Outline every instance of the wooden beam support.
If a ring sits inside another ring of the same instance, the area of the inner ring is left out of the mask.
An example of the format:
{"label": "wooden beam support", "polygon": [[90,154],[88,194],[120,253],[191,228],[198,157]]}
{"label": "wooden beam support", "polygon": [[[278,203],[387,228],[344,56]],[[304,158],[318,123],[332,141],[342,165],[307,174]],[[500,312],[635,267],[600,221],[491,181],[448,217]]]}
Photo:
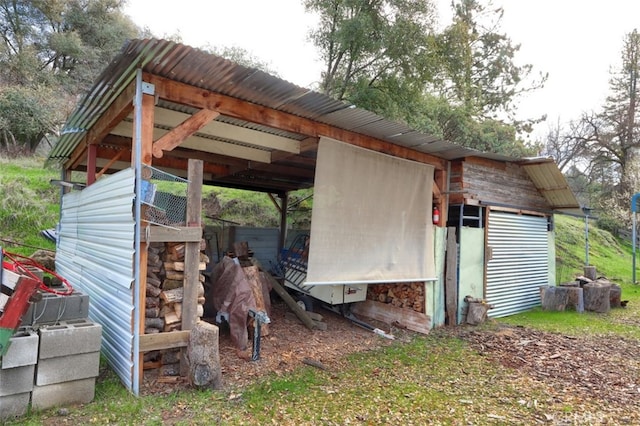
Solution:
{"label": "wooden beam support", "polygon": [[[197,304],[199,281],[199,273],[198,266],[199,262],[200,240],[196,242],[186,242],[185,247],[185,268],[184,291],[182,309],[182,330],[190,330],[195,326],[197,319]],[[200,160],[192,160],[190,159],[188,163],[188,177],[189,183],[187,195],[187,207],[186,216],[187,226],[196,228],[202,234],[201,222],[202,196],[203,162]]]}
{"label": "wooden beam support", "polygon": [[437,169],[445,169],[447,160],[428,154],[416,151],[385,141],[347,130],[337,128],[327,124],[300,117],[295,115],[199,88],[151,74],[145,73],[144,80],[154,84],[159,98],[178,103],[195,107],[216,110],[225,115],[279,129],[314,137],[324,136],[357,146],[398,157],[432,165]]}
{"label": "wooden beam support", "polygon": [[[171,152],[171,156],[167,155],[162,158],[154,160],[154,166],[161,169],[168,169],[187,170],[188,166],[187,162],[188,158],[199,157],[197,152],[186,153],[175,150]],[[106,164],[102,166],[101,175],[105,173],[112,165],[119,160],[130,162],[132,155],[130,146],[120,149],[100,145],[98,148],[98,159],[103,159],[108,158],[110,159]],[[230,167],[223,165],[204,162],[204,172],[217,176],[226,176],[230,174]]]}
{"label": "wooden beam support", "polygon": [[105,114],[100,117],[97,122],[93,125],[84,138],[78,145],[65,165],[64,169],[74,169],[79,163],[88,145],[100,142],[107,136],[112,129],[128,115],[133,111],[133,100],[135,93],[135,82],[133,82],[123,90],[115,99]]}
{"label": "wooden beam support", "polygon": [[[214,136],[221,139],[236,141],[255,146],[297,154],[300,152],[300,141],[293,139],[238,126],[218,121],[212,121],[200,128],[199,133]],[[164,108],[156,108],[156,125],[173,128],[178,126],[181,122],[188,118],[188,114],[183,113]]]}
{"label": "wooden beam support", "polygon": [[189,341],[190,331],[174,331],[165,333],[145,334],[139,336],[139,343],[140,353],[157,350],[186,347]]}
{"label": "wooden beam support", "polygon": [[206,109],[202,109],[188,118],[175,128],[158,139],[153,145],[153,156],[160,159],[163,155],[163,151],[170,151],[182,143],[187,138],[199,130],[218,116],[221,114],[219,112]]}
{"label": "wooden beam support", "polygon": [[97,150],[95,145],[89,145],[87,152],[87,165],[86,180],[86,184],[89,185],[93,184],[96,180],[96,158]]}
{"label": "wooden beam support", "polygon": [[[124,150],[119,150],[108,162],[107,164],[103,166],[99,173],[96,175],[96,179],[101,177],[110,167],[122,157],[125,152]],[[96,146],[97,148],[96,144],[91,146]]]}

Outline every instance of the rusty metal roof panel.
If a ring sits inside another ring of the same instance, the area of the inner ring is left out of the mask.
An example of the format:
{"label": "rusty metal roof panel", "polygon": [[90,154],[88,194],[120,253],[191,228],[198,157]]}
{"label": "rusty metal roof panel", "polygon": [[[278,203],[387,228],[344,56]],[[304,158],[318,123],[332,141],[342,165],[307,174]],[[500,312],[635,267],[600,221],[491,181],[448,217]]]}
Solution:
{"label": "rusty metal roof panel", "polygon": [[554,210],[558,210],[570,212],[576,212],[580,210],[580,205],[564,176],[558,168],[553,159],[549,158],[538,158],[536,159],[523,160],[521,164],[536,187],[549,203]]}

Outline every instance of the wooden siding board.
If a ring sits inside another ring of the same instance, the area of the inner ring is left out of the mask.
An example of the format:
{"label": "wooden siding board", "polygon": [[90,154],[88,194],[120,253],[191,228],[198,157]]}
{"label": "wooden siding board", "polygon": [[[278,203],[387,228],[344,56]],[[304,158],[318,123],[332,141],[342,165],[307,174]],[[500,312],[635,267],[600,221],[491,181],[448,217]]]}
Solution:
{"label": "wooden siding board", "polygon": [[[507,163],[504,167],[496,168],[489,162],[465,162],[463,164],[463,177],[462,188],[468,192],[464,199],[476,199],[483,203],[498,203],[532,209],[550,209],[549,205],[545,198],[541,195],[523,168],[515,164]],[[452,185],[452,190],[456,190]]]}

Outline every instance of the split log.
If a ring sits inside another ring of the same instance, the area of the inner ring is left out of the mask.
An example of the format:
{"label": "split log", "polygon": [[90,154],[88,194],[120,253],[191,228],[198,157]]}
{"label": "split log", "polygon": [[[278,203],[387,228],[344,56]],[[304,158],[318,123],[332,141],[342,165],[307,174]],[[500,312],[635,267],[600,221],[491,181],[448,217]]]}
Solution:
{"label": "split log", "polygon": [[179,280],[165,279],[162,284],[162,289],[165,290],[171,290],[176,288],[183,287],[184,283],[184,281],[183,280]]}
{"label": "split log", "polygon": [[175,312],[176,311],[173,311],[166,313],[164,317],[165,325],[170,325],[175,324],[180,322],[180,319]]}
{"label": "split log", "polygon": [[472,325],[478,325],[486,321],[487,317],[488,310],[492,308],[492,306],[484,302],[468,302],[467,308],[466,323]]}
{"label": "split log", "polygon": [[170,244],[168,250],[169,253],[172,259],[176,261],[183,260],[184,258],[185,251],[186,247],[184,243],[179,243],[177,244]]}
{"label": "split log", "polygon": [[161,281],[157,278],[153,278],[153,277],[148,275],[146,281],[147,285],[149,286],[158,287],[161,285]]}
{"label": "split log", "polygon": [[147,264],[150,265],[157,265],[160,261],[161,263],[160,257],[159,255],[155,253],[150,251],[147,255]]}
{"label": "split log", "polygon": [[[170,271],[175,271],[184,272],[185,270],[185,263],[183,262],[179,262],[175,261],[177,262],[164,262],[164,264],[165,270]],[[206,270],[206,263],[204,262],[199,262],[198,267],[198,271],[202,271]]]}
{"label": "split log", "polygon": [[[260,278],[260,272],[257,266],[243,267],[244,273],[252,291],[256,305],[256,310],[265,312],[268,316],[270,313],[265,301],[262,286],[262,282]],[[263,336],[269,336],[269,328],[268,324],[263,324],[261,327],[261,332]]]}
{"label": "split log", "polygon": [[158,297],[146,297],[145,300],[145,306],[146,308],[150,308],[159,307],[160,305],[160,298]]}
{"label": "split log", "polygon": [[219,349],[218,345],[219,337],[219,330],[217,326],[202,321],[198,321],[190,332],[186,353],[187,364],[189,371],[189,380],[191,384],[199,388],[222,389],[222,374],[219,355]]}
{"label": "split log", "polygon": [[610,311],[610,296],[611,284],[599,283],[601,282],[594,282],[588,283],[583,286],[584,296],[585,310],[600,313],[606,313]]}
{"label": "split log", "polygon": [[160,297],[165,303],[170,303],[181,302],[183,298],[184,291],[184,287],[181,287],[170,290],[165,290],[161,292]]}
{"label": "split log", "polygon": [[178,331],[182,329],[181,322],[176,322],[178,323],[169,324],[165,324],[163,331],[166,332]]}
{"label": "split log", "polygon": [[149,307],[145,309],[145,318],[158,318],[160,315],[160,308],[158,307]]}
{"label": "split log", "polygon": [[152,285],[148,285],[145,289],[146,296],[151,297],[157,298],[160,294],[163,291],[158,287],[156,287]]}
{"label": "split log", "polygon": [[145,327],[154,328],[161,330],[163,329],[164,325],[164,321],[162,318],[152,317],[154,318],[149,317],[145,319]]}
{"label": "split log", "polygon": [[166,279],[172,280],[176,280],[183,281],[184,279],[184,273],[170,270],[166,270]]}

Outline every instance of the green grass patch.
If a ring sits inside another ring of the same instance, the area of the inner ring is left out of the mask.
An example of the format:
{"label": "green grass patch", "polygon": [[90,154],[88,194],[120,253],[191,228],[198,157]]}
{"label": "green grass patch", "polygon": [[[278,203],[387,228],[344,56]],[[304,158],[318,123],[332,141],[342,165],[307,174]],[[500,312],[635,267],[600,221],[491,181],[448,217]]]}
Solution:
{"label": "green grass patch", "polygon": [[[611,233],[599,229],[595,226],[595,222],[591,221],[589,225],[589,264],[595,266],[599,276],[604,276],[619,283],[630,283],[632,272],[632,248],[630,242],[614,237]],[[560,215],[555,216],[556,263],[557,281],[560,283],[574,280],[576,276],[582,275],[586,259],[586,245],[585,224],[583,219]]]}

